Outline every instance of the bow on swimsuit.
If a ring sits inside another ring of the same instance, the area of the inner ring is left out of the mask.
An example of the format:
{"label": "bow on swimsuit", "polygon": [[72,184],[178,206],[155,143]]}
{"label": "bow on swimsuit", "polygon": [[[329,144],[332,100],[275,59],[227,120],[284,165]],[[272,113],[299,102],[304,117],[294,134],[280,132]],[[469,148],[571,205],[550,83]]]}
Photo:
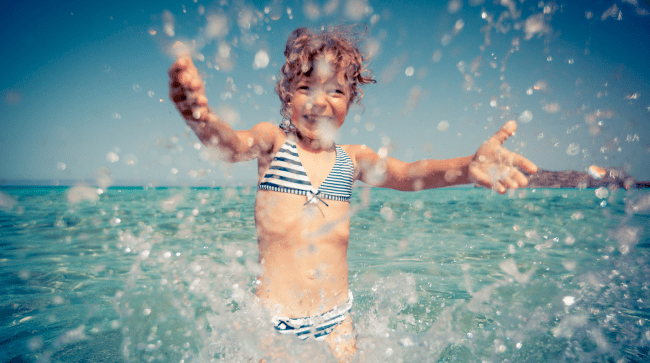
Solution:
{"label": "bow on swimsuit", "polygon": [[336,158],[334,166],[325,180],[318,189],[313,187],[300,160],[295,142],[291,140],[287,140],[276,154],[258,188],[262,190],[268,190],[303,195],[308,197],[307,203],[316,203],[321,202],[327,205],[323,198],[332,200],[350,202],[352,190],[354,168],[351,159],[343,149],[336,145]]}

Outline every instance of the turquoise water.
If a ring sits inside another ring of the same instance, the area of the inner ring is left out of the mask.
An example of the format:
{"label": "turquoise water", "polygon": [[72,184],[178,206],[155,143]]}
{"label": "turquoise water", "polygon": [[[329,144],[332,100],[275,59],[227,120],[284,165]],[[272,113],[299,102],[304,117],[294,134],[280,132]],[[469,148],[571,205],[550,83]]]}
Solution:
{"label": "turquoise water", "polygon": [[[448,189],[411,193],[374,189],[355,189],[349,256],[350,286],[356,298],[352,316],[360,338],[358,347],[368,362],[575,362],[647,362],[650,343],[649,287],[650,265],[650,195],[647,191],[551,189],[523,190],[503,196],[479,189]],[[252,281],[258,270],[253,214],[254,188],[191,189],[187,188],[109,188],[95,200],[74,201],[75,193],[64,187],[4,187],[0,195],[0,320],[0,362],[123,362],[239,362],[259,359],[267,352],[260,347],[271,338],[277,346],[291,343],[290,337],[267,336],[268,324],[252,298]],[[333,361],[324,345],[292,342],[287,348],[290,356],[309,354],[309,361]]]}

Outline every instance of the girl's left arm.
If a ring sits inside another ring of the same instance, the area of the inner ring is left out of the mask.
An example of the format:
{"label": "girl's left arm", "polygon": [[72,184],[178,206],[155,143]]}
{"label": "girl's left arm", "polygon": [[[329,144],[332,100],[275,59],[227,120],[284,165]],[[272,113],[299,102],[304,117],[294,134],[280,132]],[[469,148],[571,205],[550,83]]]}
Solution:
{"label": "girl's left arm", "polygon": [[356,179],[373,186],[394,189],[404,191],[413,191],[471,183],[468,176],[472,156],[443,160],[430,159],[407,163],[391,157],[382,157],[368,147],[361,145],[354,146],[354,151],[358,173]]}
{"label": "girl's left arm", "polygon": [[502,146],[503,142],[515,132],[516,126],[515,121],[508,121],[498,132],[482,145],[474,155],[458,158],[442,160],[423,160],[411,163],[407,163],[391,157],[382,157],[369,148],[362,145],[351,147],[357,167],[356,179],[360,180],[370,185],[405,191],[412,191],[464,184],[475,183],[493,189],[502,194],[508,189],[515,189],[528,185],[528,180],[521,170],[531,173],[537,172],[537,166],[527,159],[515,153],[509,151]]}

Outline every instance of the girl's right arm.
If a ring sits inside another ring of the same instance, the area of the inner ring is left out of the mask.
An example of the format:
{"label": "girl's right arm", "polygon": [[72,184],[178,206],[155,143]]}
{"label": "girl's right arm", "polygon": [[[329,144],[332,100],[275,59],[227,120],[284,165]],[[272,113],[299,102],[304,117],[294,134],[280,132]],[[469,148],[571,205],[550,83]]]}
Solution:
{"label": "girl's right arm", "polygon": [[258,124],[250,130],[236,131],[224,120],[220,117],[209,107],[203,82],[189,55],[183,55],[178,57],[176,61],[169,69],[170,85],[170,97],[190,128],[194,131],[204,145],[218,149],[222,154],[223,159],[230,162],[247,161],[272,152],[276,143],[283,135],[282,131],[275,125],[266,122]]}

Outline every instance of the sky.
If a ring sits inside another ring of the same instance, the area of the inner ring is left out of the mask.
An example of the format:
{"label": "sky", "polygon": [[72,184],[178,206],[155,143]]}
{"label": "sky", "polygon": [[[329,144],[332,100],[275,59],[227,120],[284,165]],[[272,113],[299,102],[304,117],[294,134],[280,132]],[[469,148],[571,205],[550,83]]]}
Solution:
{"label": "sky", "polygon": [[364,86],[363,106],[353,106],[337,138],[339,144],[364,144],[376,150],[386,146],[391,156],[408,162],[428,158],[441,159],[470,155],[508,120],[518,120],[518,132],[505,143],[506,147],[530,159],[543,169],[584,171],[591,165],[622,168],[638,180],[650,180],[650,33],[650,11],[642,0],[557,1],[481,0],[420,1],[327,0],[323,1],[201,1],[10,1],[0,2],[0,47],[5,55],[0,60],[0,185],[56,184],[191,186],[254,185],[257,174],[255,161],[230,165],[215,159],[189,130],[169,100],[166,70],[174,60],[171,45],[179,39],[188,45],[205,80],[209,103],[237,129],[248,129],[260,121],[280,122],[280,102],[273,89],[288,35],[298,27],[318,28],[339,24],[363,24],[369,28],[360,43],[378,84]]}

